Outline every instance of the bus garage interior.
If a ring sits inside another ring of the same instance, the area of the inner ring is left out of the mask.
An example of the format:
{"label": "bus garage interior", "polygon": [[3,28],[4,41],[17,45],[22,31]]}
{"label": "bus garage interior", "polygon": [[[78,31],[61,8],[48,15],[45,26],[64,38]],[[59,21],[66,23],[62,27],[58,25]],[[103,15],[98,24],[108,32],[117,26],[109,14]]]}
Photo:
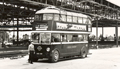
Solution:
{"label": "bus garage interior", "polygon": [[[27,43],[29,40],[29,35],[27,34],[22,35],[22,39],[20,41],[20,33],[23,32],[28,32],[32,31],[32,23],[34,20],[34,16],[36,11],[46,7],[53,6],[55,6],[62,9],[73,12],[82,13],[90,16],[92,21],[92,27],[96,28],[96,36],[89,37],[89,45],[91,45],[91,48],[99,48],[104,46],[108,46],[110,47],[114,46],[118,47],[120,41],[118,33],[118,28],[120,25],[120,19],[119,21],[120,13],[120,7],[106,0],[0,0],[0,8],[1,6],[0,13],[0,49],[2,49],[4,43],[7,42],[9,46],[8,45],[8,49],[13,46],[13,45],[17,47],[21,45],[25,45],[25,48],[28,44]],[[106,27],[114,27],[115,29],[115,33],[113,41],[107,40],[107,38],[103,37],[104,33],[104,28]],[[98,29],[99,27],[102,28],[102,33],[100,37],[100,39],[98,35],[99,29]],[[13,43],[12,46],[11,46],[10,42]],[[10,37],[9,39],[10,35],[12,35],[11,39]],[[9,33],[11,33],[12,31],[12,34],[8,34]]]}

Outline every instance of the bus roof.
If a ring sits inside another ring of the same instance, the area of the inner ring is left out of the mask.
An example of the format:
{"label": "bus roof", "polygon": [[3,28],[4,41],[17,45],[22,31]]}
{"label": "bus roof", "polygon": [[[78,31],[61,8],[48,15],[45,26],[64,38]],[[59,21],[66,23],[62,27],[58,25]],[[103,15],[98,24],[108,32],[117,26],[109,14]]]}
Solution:
{"label": "bus roof", "polygon": [[51,13],[62,14],[75,16],[82,17],[83,17],[87,18],[88,16],[84,14],[80,13],[71,12],[63,10],[58,8],[52,7],[46,7],[46,8],[39,10],[34,14],[38,14]]}
{"label": "bus roof", "polygon": [[41,31],[37,30],[39,31],[30,31],[33,33],[59,33],[72,34],[90,34],[92,32],[84,32],[72,31]]}

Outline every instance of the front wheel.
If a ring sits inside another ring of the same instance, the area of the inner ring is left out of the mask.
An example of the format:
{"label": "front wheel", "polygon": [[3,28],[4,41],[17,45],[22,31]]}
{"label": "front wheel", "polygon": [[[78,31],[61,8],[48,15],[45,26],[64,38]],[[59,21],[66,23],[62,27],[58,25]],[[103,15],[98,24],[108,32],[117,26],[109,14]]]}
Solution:
{"label": "front wheel", "polygon": [[58,61],[59,59],[59,55],[60,57],[58,50],[54,49],[56,50],[53,50],[51,58],[50,59],[49,58],[50,62],[54,63]]}

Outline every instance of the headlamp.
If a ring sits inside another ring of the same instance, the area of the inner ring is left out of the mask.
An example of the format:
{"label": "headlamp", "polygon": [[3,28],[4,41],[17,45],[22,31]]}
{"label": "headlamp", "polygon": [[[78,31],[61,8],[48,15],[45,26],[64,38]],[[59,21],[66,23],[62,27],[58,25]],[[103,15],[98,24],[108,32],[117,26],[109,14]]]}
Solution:
{"label": "headlamp", "polygon": [[47,46],[46,51],[49,52],[50,50],[49,46],[48,48]]}

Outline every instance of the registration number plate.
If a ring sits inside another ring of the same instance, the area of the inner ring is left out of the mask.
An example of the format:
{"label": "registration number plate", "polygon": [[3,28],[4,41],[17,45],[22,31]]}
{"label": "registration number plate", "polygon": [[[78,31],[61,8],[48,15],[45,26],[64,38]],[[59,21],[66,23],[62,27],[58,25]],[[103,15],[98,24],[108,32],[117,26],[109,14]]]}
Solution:
{"label": "registration number plate", "polygon": [[42,55],[42,53],[37,53],[37,55]]}

